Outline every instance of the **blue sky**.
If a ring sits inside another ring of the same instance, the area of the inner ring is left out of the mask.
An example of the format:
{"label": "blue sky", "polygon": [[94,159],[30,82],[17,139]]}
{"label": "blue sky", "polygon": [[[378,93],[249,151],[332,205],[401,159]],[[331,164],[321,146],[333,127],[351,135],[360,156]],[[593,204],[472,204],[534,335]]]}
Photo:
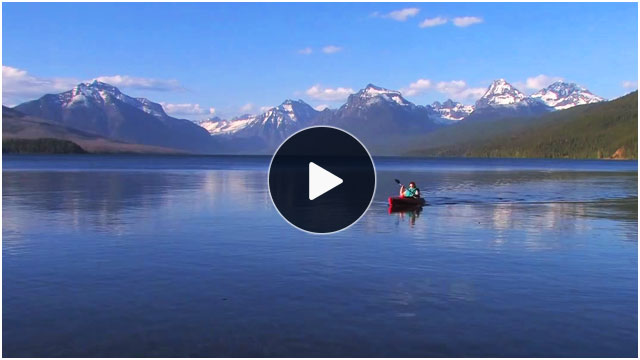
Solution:
{"label": "blue sky", "polygon": [[638,23],[636,3],[529,4],[435,3],[361,3],[353,4],[309,3],[246,4],[194,3],[121,3],[103,4],[3,3],[3,104],[13,105],[49,92],[61,92],[81,81],[99,78],[116,85],[129,95],[142,96],[163,104],[173,115],[195,119],[207,118],[212,113],[225,117],[247,112],[259,112],[262,107],[278,105],[286,98],[300,98],[315,106],[338,107],[348,94],[372,83],[387,88],[401,90],[408,99],[420,105],[450,98],[472,104],[493,79],[504,78],[528,94],[558,78],[577,83],[606,98],[615,98],[638,88]]}

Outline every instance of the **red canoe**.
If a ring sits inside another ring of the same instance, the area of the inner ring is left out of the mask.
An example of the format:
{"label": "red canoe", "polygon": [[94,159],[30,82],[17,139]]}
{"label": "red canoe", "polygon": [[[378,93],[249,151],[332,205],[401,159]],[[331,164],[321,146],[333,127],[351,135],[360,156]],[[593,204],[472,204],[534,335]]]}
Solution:
{"label": "red canoe", "polygon": [[393,207],[416,207],[423,206],[427,203],[426,202],[423,198],[416,198],[394,197],[389,197],[388,200],[389,205]]}

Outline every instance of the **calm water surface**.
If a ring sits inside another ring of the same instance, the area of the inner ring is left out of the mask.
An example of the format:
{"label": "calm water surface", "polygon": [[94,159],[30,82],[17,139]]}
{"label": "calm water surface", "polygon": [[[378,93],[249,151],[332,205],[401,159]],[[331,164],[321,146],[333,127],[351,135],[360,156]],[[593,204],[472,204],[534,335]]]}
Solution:
{"label": "calm water surface", "polygon": [[[637,162],[520,160],[425,160],[375,159],[378,176],[376,199],[365,216],[348,230],[328,236],[309,235],[292,228],[275,212],[266,188],[268,157],[58,156],[3,156],[3,356],[33,356],[568,356],[637,356],[637,241],[638,231]],[[416,181],[431,204],[418,213],[388,213],[384,199],[398,191],[393,178]]]}

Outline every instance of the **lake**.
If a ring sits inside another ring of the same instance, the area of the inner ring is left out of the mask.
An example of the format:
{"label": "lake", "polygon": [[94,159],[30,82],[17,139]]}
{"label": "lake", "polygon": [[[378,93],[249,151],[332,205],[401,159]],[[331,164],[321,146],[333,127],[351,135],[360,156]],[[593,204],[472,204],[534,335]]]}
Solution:
{"label": "lake", "polygon": [[[516,356],[532,357],[637,356],[638,325],[638,178],[637,161],[610,161],[475,159],[416,159],[376,158],[377,192],[369,211],[352,227],[331,235],[309,235],[290,226],[274,209],[267,190],[268,157],[162,156],[4,156],[2,177],[3,289],[3,357],[241,356],[316,357],[353,356],[379,357]],[[418,212],[388,213],[385,199],[399,191],[393,179],[416,182],[431,204]]]}

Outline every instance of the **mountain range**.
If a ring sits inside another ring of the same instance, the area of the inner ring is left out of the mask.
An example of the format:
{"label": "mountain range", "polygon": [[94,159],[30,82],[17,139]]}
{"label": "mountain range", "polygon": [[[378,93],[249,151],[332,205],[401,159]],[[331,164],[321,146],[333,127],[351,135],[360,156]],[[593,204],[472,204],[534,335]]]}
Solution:
{"label": "mountain range", "polygon": [[[417,105],[405,99],[400,92],[383,88],[370,84],[356,93],[349,96],[345,104],[337,109],[328,109],[317,111],[301,100],[288,100],[260,115],[248,115],[230,120],[215,118],[200,122],[199,125],[207,129],[212,136],[229,139],[255,139],[268,149],[273,148],[288,136],[297,130],[311,125],[333,125],[349,131],[360,137],[376,150],[386,153],[396,146],[389,138],[400,138],[408,133],[413,134],[427,133],[441,127],[451,125],[463,120],[490,120],[509,117],[536,116],[552,111],[570,108],[574,106],[599,102],[605,100],[574,83],[556,82],[532,95],[528,96],[503,79],[493,81],[481,98],[476,101],[474,105],[464,105],[449,99],[442,103],[436,102],[430,105]],[[385,134],[384,140],[379,134]]]}
{"label": "mountain range", "polygon": [[300,129],[315,125],[329,125],[344,129],[359,137],[375,155],[403,155],[428,135],[446,129],[454,133],[460,124],[484,122],[510,118],[536,118],[552,112],[562,111],[577,106],[605,101],[576,83],[556,82],[529,97],[502,78],[492,82],[483,95],[473,106],[449,100],[428,105],[414,104],[403,97],[401,92],[370,84],[348,97],[345,103],[337,109],[317,110],[302,100],[288,100],[259,114],[249,114],[230,119],[212,118],[198,123],[169,116],[161,105],[144,98],[130,97],[115,87],[99,81],[79,84],[71,90],[57,94],[48,94],[38,99],[20,104],[11,110],[23,115],[25,119],[40,121],[105,139],[120,144],[135,144],[159,150],[173,149],[178,152],[201,153],[270,154],[284,139]]}

